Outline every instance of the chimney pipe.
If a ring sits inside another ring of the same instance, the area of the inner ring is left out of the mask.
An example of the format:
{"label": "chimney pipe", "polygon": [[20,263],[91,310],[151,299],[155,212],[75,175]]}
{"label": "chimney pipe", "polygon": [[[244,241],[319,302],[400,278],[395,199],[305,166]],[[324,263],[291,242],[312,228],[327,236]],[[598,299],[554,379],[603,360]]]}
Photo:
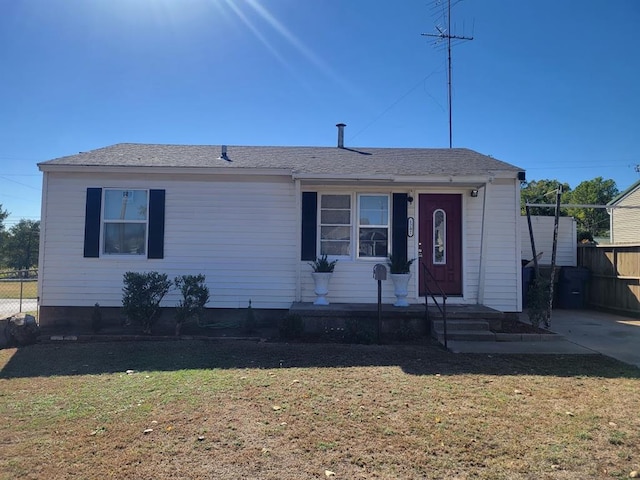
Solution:
{"label": "chimney pipe", "polygon": [[344,127],[346,127],[346,124],[342,123],[335,124],[338,128],[338,140],[337,147],[340,148],[344,148]]}
{"label": "chimney pipe", "polygon": [[225,145],[221,145],[221,153],[220,157],[217,158],[224,160],[231,162],[227,154],[227,146]]}

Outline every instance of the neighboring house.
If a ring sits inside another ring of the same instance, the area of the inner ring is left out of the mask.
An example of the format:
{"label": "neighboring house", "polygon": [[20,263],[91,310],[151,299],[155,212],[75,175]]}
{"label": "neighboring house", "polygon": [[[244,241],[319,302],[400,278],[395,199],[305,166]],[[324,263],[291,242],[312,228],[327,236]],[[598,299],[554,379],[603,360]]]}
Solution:
{"label": "neighboring house", "polygon": [[[311,302],[315,298],[309,263],[324,252],[338,261],[327,298],[333,303],[377,303],[377,283],[372,276],[373,265],[385,262],[388,253],[420,259],[413,264],[408,299],[410,303],[424,303],[423,263],[436,275],[451,304],[480,304],[508,312],[521,311],[520,183],[525,173],[519,168],[468,149],[380,148],[348,148],[342,145],[343,125],[339,125],[338,147],[274,147],[119,144],[38,164],[43,177],[39,291],[41,326],[88,319],[87,310],[97,302],[103,307],[121,307],[123,274],[128,271],[160,271],[170,276],[205,273],[211,294],[210,308],[246,308],[250,300],[254,308],[287,310],[293,302]],[[393,285],[385,280],[382,293],[385,304],[394,302]],[[171,292],[162,304],[174,307],[178,298]]]}
{"label": "neighboring house", "polygon": [[[576,220],[572,217],[559,217],[557,242],[556,251],[556,265],[573,267],[577,266],[577,233]],[[531,216],[531,222],[536,252],[539,257],[538,261],[539,265],[551,265],[553,244],[555,217],[549,216]],[[521,238],[522,258],[526,260],[532,260],[533,256],[528,224],[526,216],[521,216]]]}
{"label": "neighboring house", "polygon": [[640,180],[631,186],[607,204],[609,205],[608,212],[610,216],[610,242],[613,244],[634,243],[636,244],[640,243]]}

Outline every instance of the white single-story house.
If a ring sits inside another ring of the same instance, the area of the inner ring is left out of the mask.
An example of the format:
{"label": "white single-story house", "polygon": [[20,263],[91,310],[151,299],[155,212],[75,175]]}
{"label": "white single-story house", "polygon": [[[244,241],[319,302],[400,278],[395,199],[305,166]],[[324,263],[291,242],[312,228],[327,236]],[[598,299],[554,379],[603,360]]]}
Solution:
{"label": "white single-story house", "polygon": [[611,201],[607,205],[611,207],[608,210],[610,217],[610,242],[613,244],[636,244],[640,243],[640,181],[637,181]]}
{"label": "white single-story house", "polygon": [[[377,303],[377,283],[371,274],[376,263],[385,263],[388,254],[415,259],[407,298],[410,304],[425,303],[425,266],[435,275],[450,304],[484,305],[505,312],[521,312],[521,249],[520,184],[524,177],[523,169],[465,148],[349,148],[343,145],[343,124],[339,124],[338,147],[216,146],[120,144],[40,163],[43,179],[39,284],[40,324],[46,326],[89,320],[91,306],[121,307],[124,272],[166,272],[170,278],[185,274],[205,274],[211,297],[208,308],[231,309],[247,308],[287,310],[294,302],[312,302],[315,296],[309,263],[322,254],[338,260],[327,297],[331,303]],[[383,302],[392,304],[395,298],[391,281],[383,281]],[[163,306],[173,307],[179,299],[174,291],[165,297]]]}

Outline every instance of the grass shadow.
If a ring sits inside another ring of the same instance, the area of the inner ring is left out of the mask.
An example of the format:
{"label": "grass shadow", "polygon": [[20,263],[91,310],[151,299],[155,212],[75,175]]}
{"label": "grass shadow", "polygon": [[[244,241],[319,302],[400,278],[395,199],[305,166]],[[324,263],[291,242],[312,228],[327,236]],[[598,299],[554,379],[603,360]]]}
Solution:
{"label": "grass shadow", "polygon": [[114,342],[106,343],[41,344],[15,349],[0,350],[0,379],[63,376],[109,374],[128,370],[143,371],[172,371],[202,369],[247,369],[380,367],[397,366],[409,375],[449,375],[472,374],[495,375],[533,375],[567,377],[640,378],[640,369],[601,355],[511,355],[453,354],[436,345],[346,345],[342,344],[262,343],[246,341],[184,341]]}

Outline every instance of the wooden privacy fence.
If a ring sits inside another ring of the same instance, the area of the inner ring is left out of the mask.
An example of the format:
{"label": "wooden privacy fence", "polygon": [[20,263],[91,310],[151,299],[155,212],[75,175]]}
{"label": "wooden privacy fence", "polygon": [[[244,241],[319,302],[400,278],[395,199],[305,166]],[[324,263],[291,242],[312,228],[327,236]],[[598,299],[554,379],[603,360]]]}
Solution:
{"label": "wooden privacy fence", "polygon": [[611,310],[621,314],[631,315],[640,317],[640,244],[634,245],[578,245],[578,266],[589,268],[590,274],[590,281],[587,298],[589,307]]}

